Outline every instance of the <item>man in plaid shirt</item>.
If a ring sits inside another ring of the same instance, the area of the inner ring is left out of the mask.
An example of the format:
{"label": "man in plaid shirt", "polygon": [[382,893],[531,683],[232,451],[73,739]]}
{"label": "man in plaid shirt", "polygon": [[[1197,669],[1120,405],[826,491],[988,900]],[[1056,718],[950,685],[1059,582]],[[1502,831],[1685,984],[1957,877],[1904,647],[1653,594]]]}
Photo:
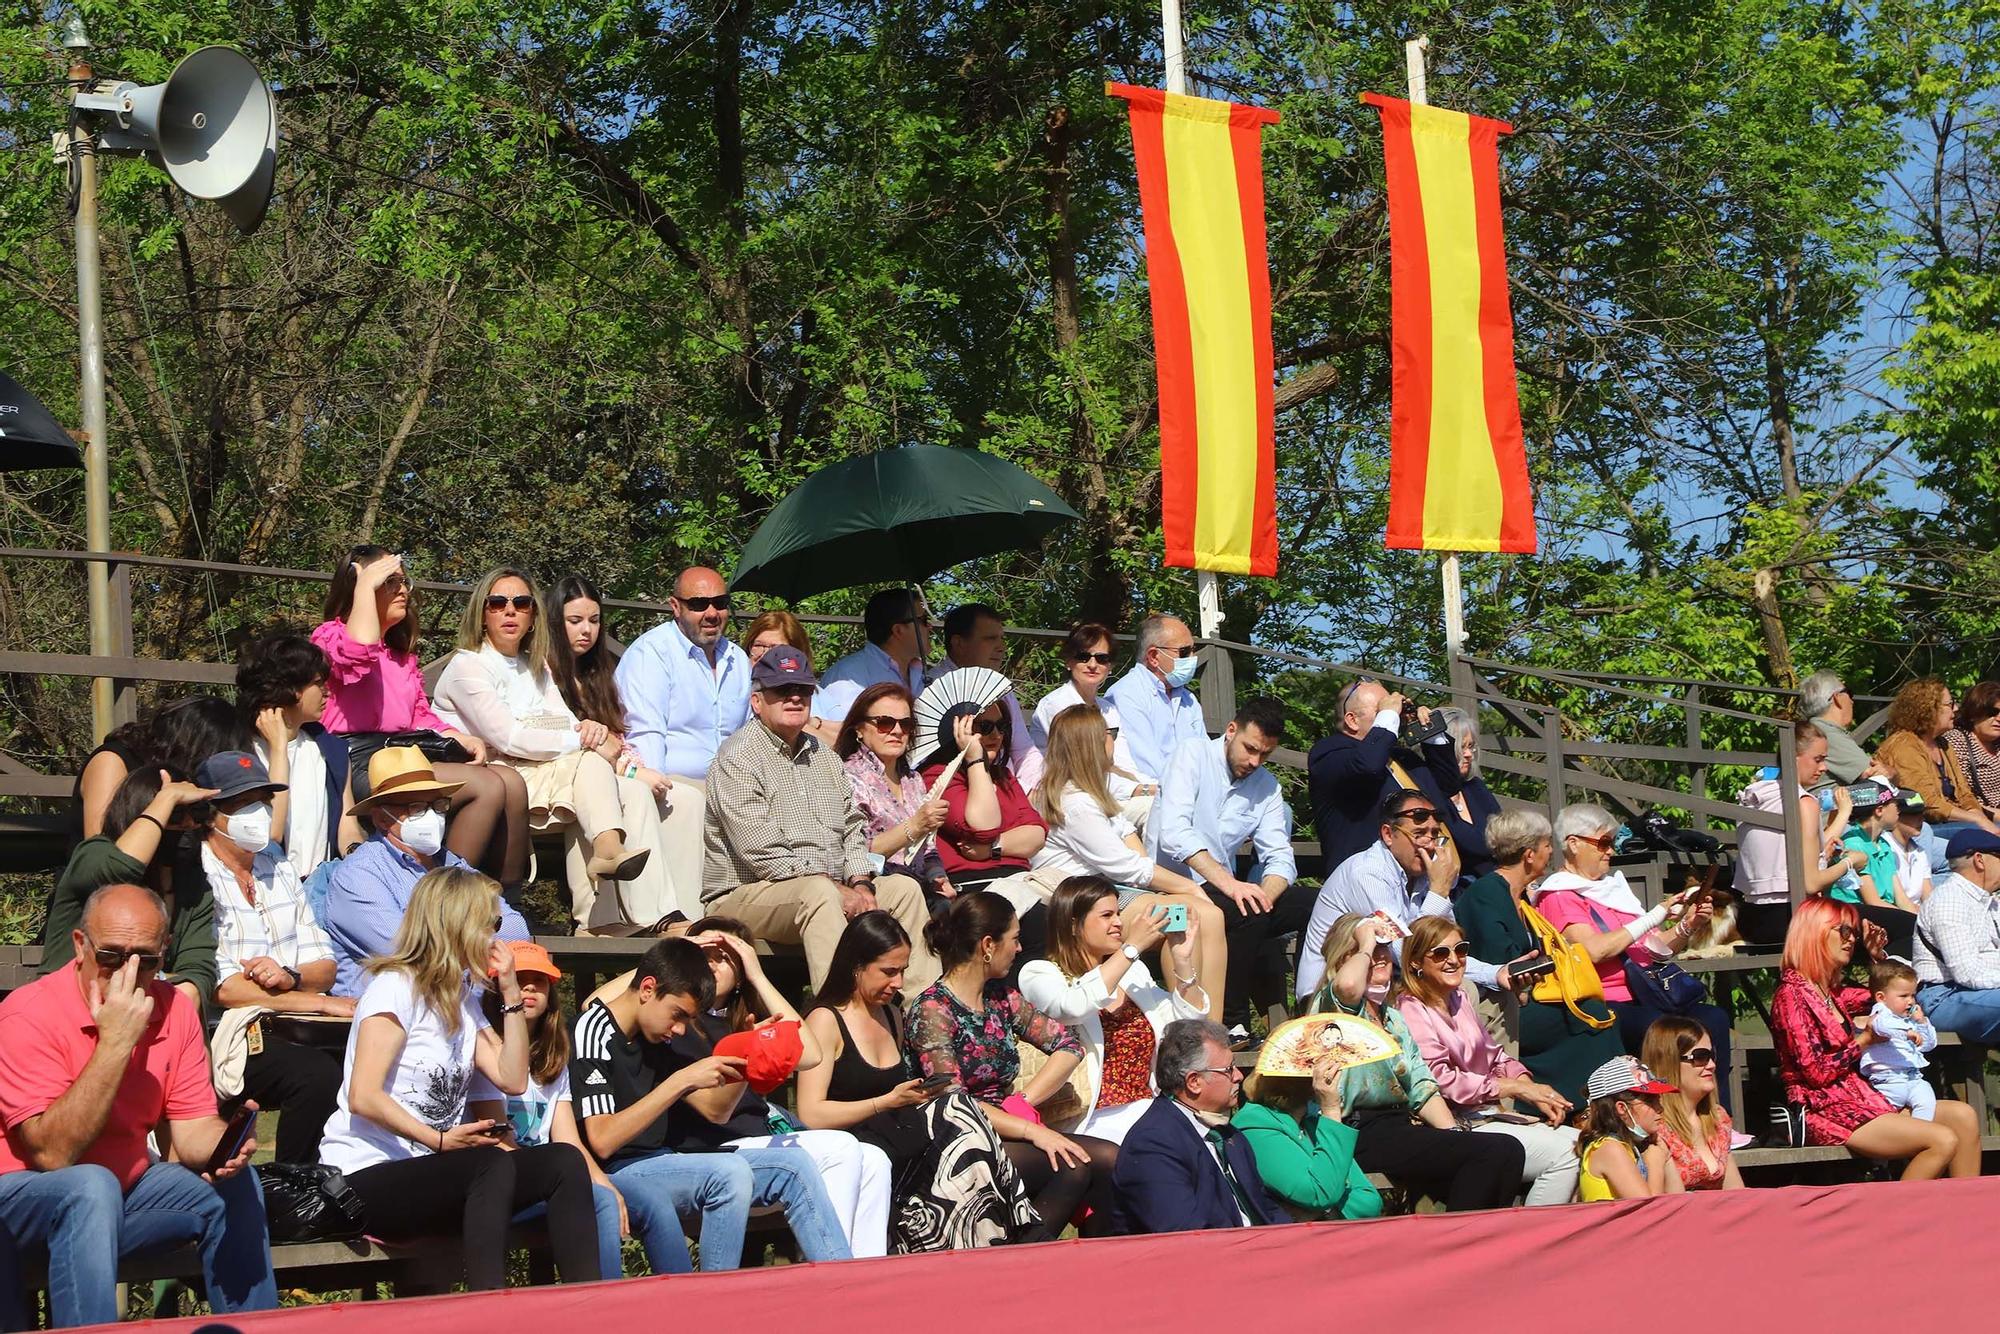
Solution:
{"label": "man in plaid shirt", "polygon": [[1965,1041],[1991,1045],[2000,1043],[2000,896],[2000,838],[1977,827],[1954,832],[1945,850],[1951,872],[1939,878],[1919,911],[1912,961],[1921,980],[1917,999],[1937,1029],[1957,1032]]}
{"label": "man in plaid shirt", "polygon": [[813,988],[819,989],[848,919],[880,907],[902,923],[912,942],[905,988],[912,996],[939,976],[938,963],[921,938],[929,914],[920,886],[906,875],[876,875],[864,824],[841,760],[806,731],[817,679],[800,649],[782,645],[770,648],[751,670],[751,721],[723,742],[708,772],[703,899],[710,913],[737,917],[765,940],[803,946]]}

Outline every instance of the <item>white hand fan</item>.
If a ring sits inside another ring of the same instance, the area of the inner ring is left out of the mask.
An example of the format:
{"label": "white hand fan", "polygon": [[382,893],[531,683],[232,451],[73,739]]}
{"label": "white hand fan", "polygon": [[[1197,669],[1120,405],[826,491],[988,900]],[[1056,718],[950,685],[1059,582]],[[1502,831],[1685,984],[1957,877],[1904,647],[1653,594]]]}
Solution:
{"label": "white hand fan", "polygon": [[[914,766],[921,768],[946,749],[957,749],[952,739],[951,717],[966,711],[977,714],[997,701],[1012,688],[1010,680],[998,671],[981,667],[956,668],[928,685],[917,698],[914,710],[915,737],[913,742]],[[955,755],[951,766],[941,775],[930,796],[935,797],[956,772],[960,756]]]}

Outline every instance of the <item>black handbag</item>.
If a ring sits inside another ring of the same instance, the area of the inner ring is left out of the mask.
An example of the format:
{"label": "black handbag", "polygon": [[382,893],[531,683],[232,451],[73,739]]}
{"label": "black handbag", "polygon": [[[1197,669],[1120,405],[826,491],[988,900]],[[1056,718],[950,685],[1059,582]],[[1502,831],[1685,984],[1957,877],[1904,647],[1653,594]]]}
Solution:
{"label": "black handbag", "polygon": [[361,1235],[364,1228],[364,1204],[337,1169],[325,1165],[272,1162],[256,1168],[262,1191],[270,1240],[273,1245],[298,1242],[346,1240]]}
{"label": "black handbag", "polygon": [[356,801],[367,796],[369,761],[377,751],[390,747],[416,747],[431,764],[471,762],[471,753],[457,740],[430,729],[412,729],[399,732],[358,732],[345,735],[349,750],[350,777]]}
{"label": "black handbag", "polygon": [[[1624,975],[1635,1003],[1666,1014],[1685,1015],[1707,999],[1707,990],[1700,980],[1673,961],[1641,963],[1626,957],[1623,963]],[[1593,907],[1585,904],[1600,933],[1611,930]]]}

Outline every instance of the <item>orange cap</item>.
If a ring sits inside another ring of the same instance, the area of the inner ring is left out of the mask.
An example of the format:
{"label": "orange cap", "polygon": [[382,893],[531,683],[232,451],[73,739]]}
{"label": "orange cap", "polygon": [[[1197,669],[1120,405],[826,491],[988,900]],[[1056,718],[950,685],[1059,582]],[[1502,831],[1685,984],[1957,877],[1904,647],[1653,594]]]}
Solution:
{"label": "orange cap", "polygon": [[[559,980],[563,975],[545,948],[534,941],[517,939],[504,942],[511,949],[517,974],[532,972],[542,974],[553,980]],[[489,975],[498,975],[493,970],[489,970]]]}

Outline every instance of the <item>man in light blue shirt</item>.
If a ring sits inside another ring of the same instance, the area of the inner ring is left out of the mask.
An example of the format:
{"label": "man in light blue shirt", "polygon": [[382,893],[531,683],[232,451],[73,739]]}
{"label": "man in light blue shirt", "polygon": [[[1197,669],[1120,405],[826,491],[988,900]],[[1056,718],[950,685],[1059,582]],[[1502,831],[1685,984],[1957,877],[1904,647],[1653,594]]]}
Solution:
{"label": "man in light blue shirt", "polygon": [[[1253,991],[1266,981],[1263,999],[1280,1001],[1285,961],[1277,938],[1303,929],[1312,907],[1311,895],[1287,893],[1298,872],[1291,844],[1292,816],[1276,777],[1262,765],[1284,739],[1285,719],[1282,707],[1274,698],[1246,699],[1220,737],[1183,740],[1170,756],[1147,830],[1148,847],[1156,863],[1199,880],[1224,917],[1228,951],[1222,1022],[1232,1030],[1232,1042],[1246,1036]],[[1257,857],[1247,881],[1233,874],[1238,849],[1249,841]]]}
{"label": "man in light blue shirt", "polygon": [[819,675],[819,685],[811,716],[840,724],[862,692],[874,684],[903,684],[915,698],[926,685],[926,663],[931,647],[929,610],[921,594],[909,587],[877,591],[864,607],[863,624],[867,641],[860,650],[840,658]]}
{"label": "man in light blue shirt", "polygon": [[[1427,797],[1415,790],[1401,790],[1384,799],[1379,809],[1379,840],[1342,862],[1322,886],[1300,945],[1295,992],[1301,998],[1312,995],[1324,978],[1323,944],[1333,924],[1344,914],[1384,914],[1404,932],[1420,916],[1454,917],[1449,894],[1458,877],[1459,861],[1453,844],[1439,842],[1440,816]],[[1468,958],[1466,974],[1479,987],[1505,991],[1512,983],[1506,967]],[[1401,937],[1392,944],[1401,963]]]}
{"label": "man in light blue shirt", "polygon": [[1105,693],[1120,715],[1120,738],[1126,745],[1143,781],[1155,781],[1162,775],[1173,752],[1182,741],[1207,737],[1200,705],[1188,687],[1194,676],[1196,665],[1193,637],[1185,623],[1173,616],[1153,612],[1138,627],[1136,664]]}
{"label": "man in light blue shirt", "polygon": [[750,684],[748,655],[726,636],[732,603],[721,574],[712,569],[694,566],[679,573],[670,602],[674,617],[635,640],[620,659],[615,678],[626,711],[626,738],[645,766],[668,776],[672,785],[667,797],[671,805],[661,824],[661,847],[670,880],[678,895],[693,896],[702,884],[706,773],[720,744],[748,721]]}

